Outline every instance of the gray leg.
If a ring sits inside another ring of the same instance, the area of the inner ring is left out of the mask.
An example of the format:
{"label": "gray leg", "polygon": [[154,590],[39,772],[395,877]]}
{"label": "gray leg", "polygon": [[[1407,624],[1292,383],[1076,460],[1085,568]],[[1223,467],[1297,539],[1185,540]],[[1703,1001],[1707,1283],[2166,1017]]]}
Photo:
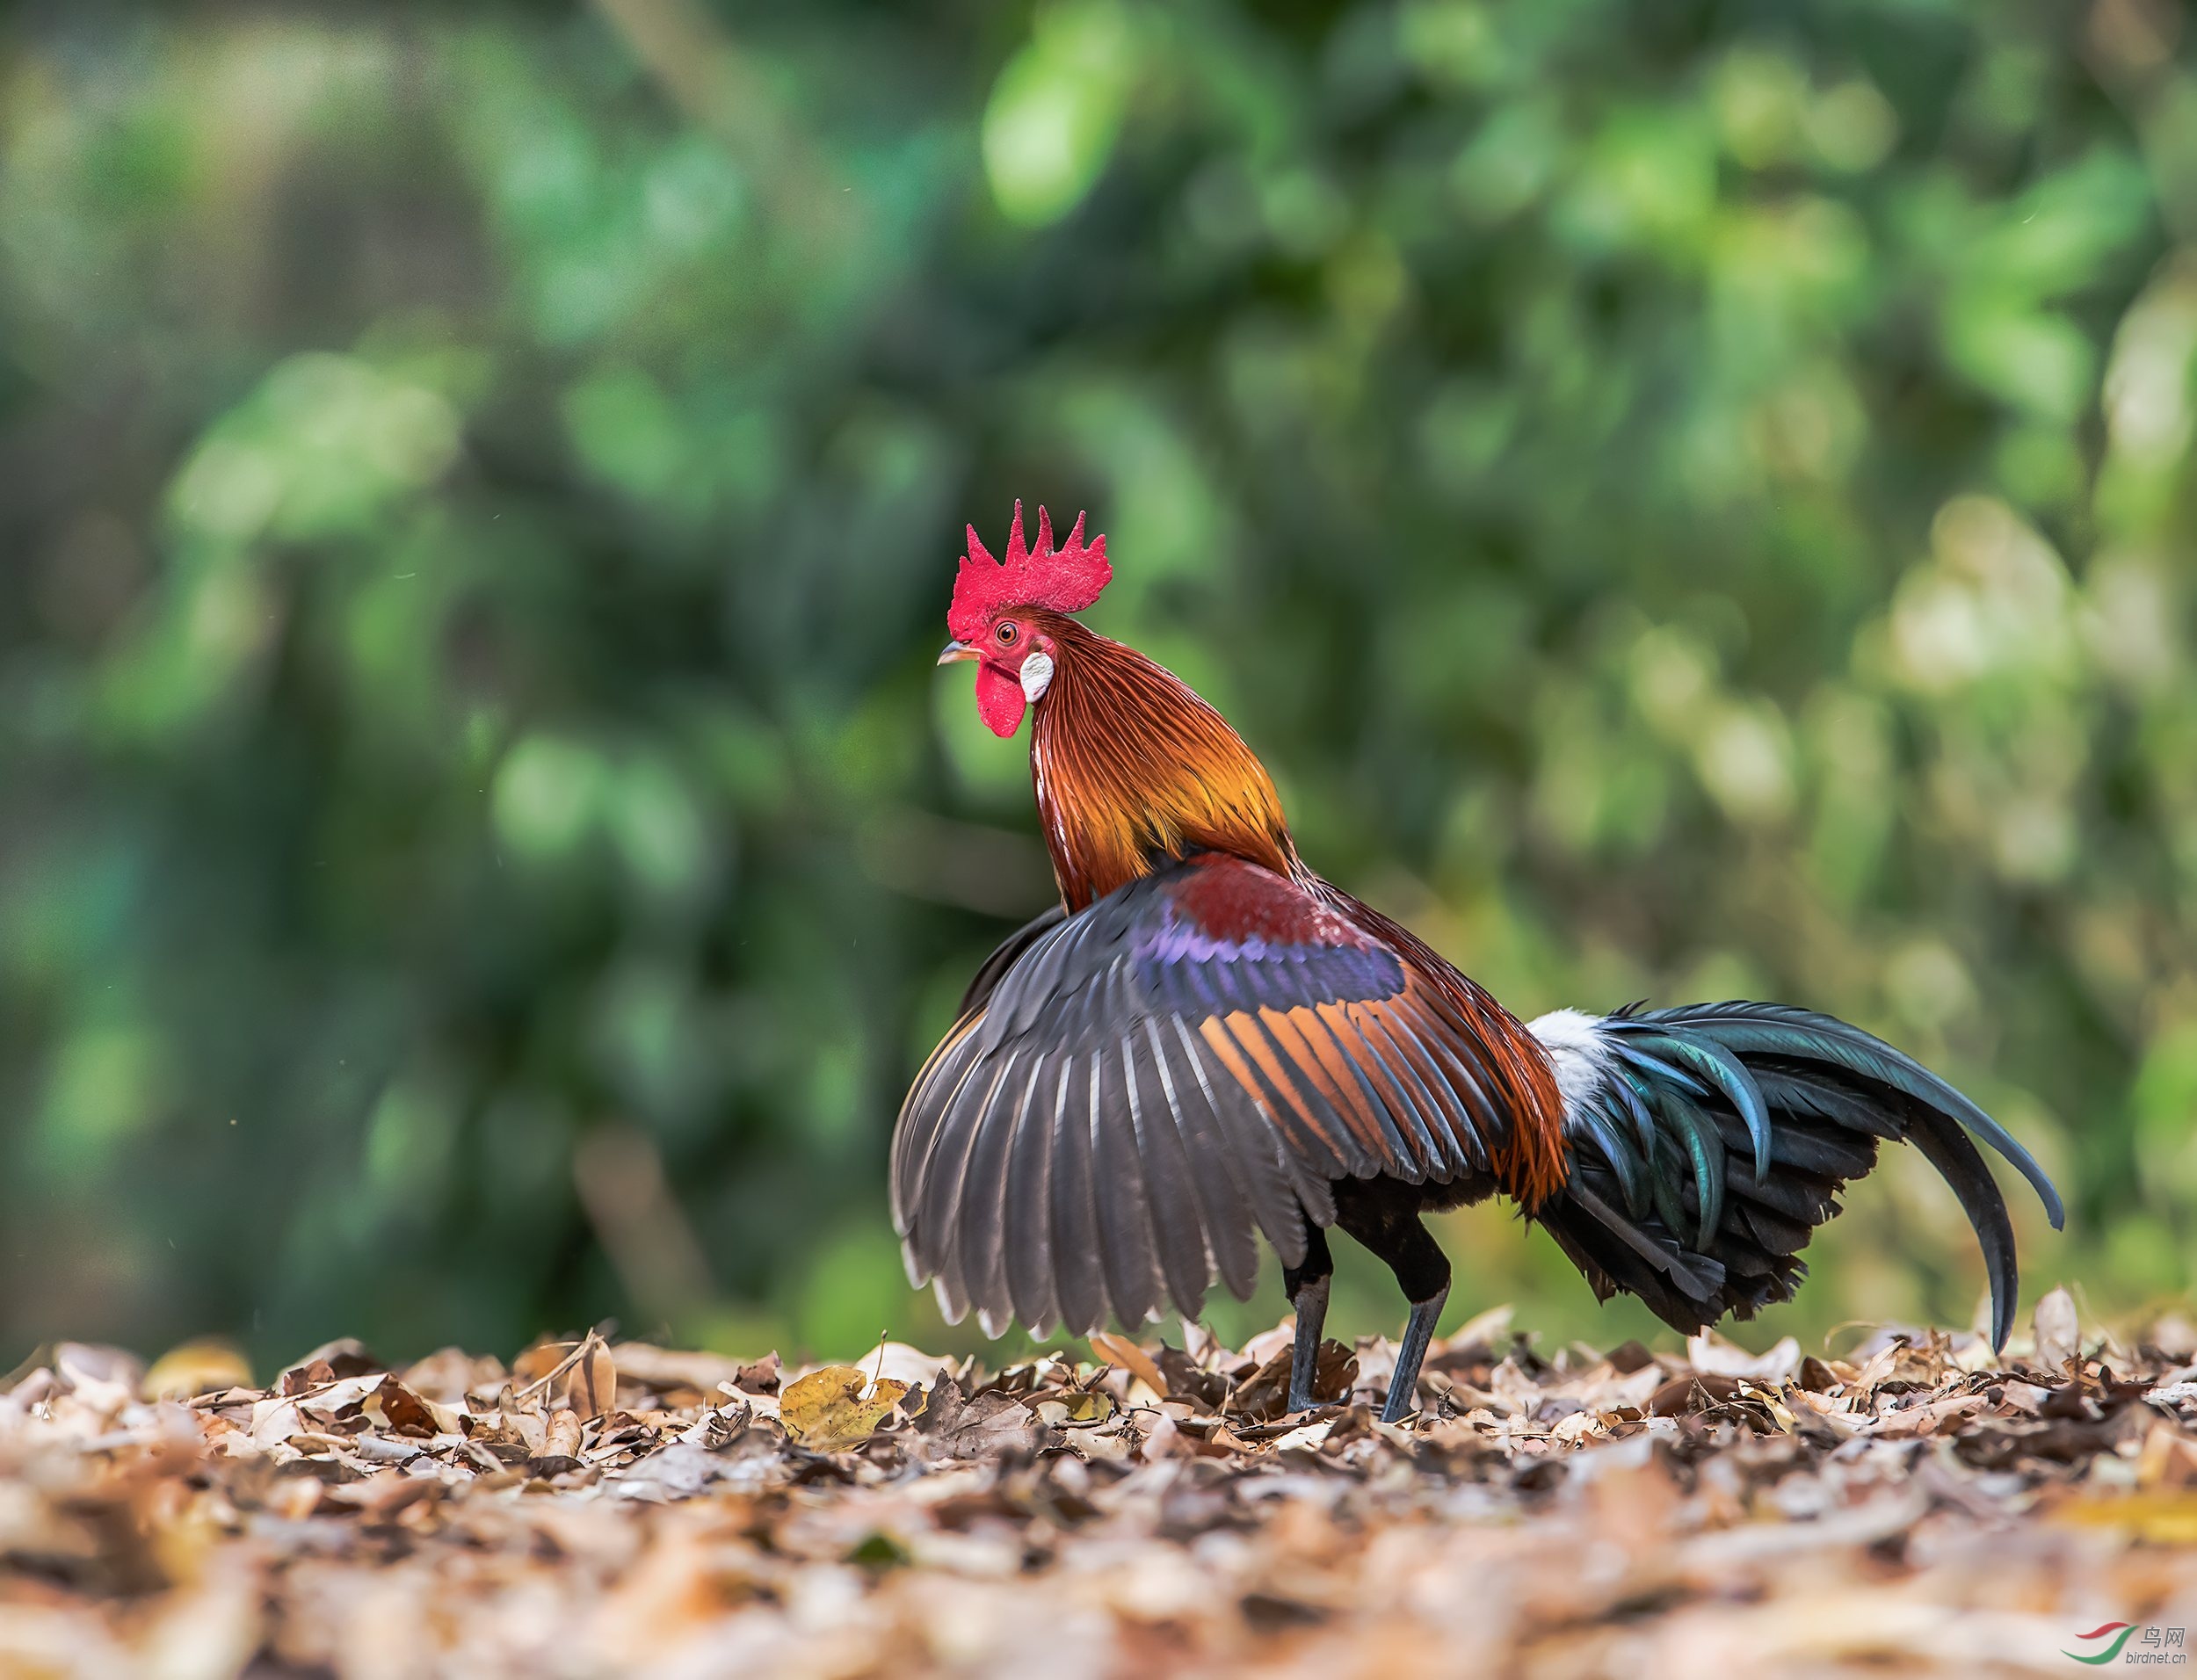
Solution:
{"label": "gray leg", "polygon": [[1331,1278],[1324,1275],[1304,1282],[1294,1299],[1295,1328],[1287,1406],[1292,1412],[1307,1410],[1315,1406],[1314,1386],[1324,1321],[1329,1304]]}
{"label": "gray leg", "polygon": [[1324,1230],[1306,1219],[1306,1252],[1301,1265],[1284,1269],[1284,1285],[1294,1305],[1295,1326],[1288,1399],[1289,1410],[1302,1411],[1316,1404],[1312,1391],[1329,1299],[1333,1264]]}
{"label": "gray leg", "polygon": [[1414,1410],[1419,1370],[1449,1291],[1446,1282],[1439,1293],[1429,1300],[1413,1303],[1381,1417],[1383,1423],[1397,1423]]}

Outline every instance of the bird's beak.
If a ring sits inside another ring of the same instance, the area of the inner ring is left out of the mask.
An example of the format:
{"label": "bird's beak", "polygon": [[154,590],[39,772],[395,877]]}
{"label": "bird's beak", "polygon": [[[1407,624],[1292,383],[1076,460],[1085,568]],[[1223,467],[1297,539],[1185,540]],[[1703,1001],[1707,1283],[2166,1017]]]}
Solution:
{"label": "bird's beak", "polygon": [[942,666],[948,663],[975,660],[979,656],[976,648],[965,642],[956,640],[949,642],[939,655],[937,663]]}

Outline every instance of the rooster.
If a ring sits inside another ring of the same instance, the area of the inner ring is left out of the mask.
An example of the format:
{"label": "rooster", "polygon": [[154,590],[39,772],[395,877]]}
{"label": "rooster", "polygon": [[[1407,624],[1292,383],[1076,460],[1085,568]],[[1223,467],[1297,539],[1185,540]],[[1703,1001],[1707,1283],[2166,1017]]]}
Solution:
{"label": "rooster", "polygon": [[1158,664],[1077,621],[1112,580],[1104,539],[1077,525],[1059,548],[1043,508],[1032,548],[1018,503],[1004,561],[968,528],[939,663],[973,663],[979,714],[1003,738],[1034,713],[1030,756],[1037,807],[1062,902],[1004,942],[976,974],[952,1030],[919,1073],[898,1120],[891,1162],[894,1213],[912,1283],[932,1283],[949,1322],[974,1309],[990,1336],[1018,1319],[1039,1335],[1156,1319],[1164,1300],[1194,1320],[1216,1278],[1240,1299],[1255,1287],[1261,1234],[1277,1253],[1296,1314],[1289,1406],[1309,1408],[1338,1227],[1391,1267],[1410,1310],[1381,1416],[1394,1423],[1412,1411],[1419,1368],[1449,1290],[1452,1269],[1422,1216],[1501,1194],[1548,1232],[1602,1299],[1627,1292],[1686,1333],[1790,1298],[1805,1273],[1799,1253],[1887,1139],[1912,1142],[1946,1179],[1977,1235],[1990,1282],[1994,1346],[2007,1338],[2019,1291],[2014,1238],[2006,1205],[1974,1141],[1987,1142],[2030,1182],[2058,1228],[2060,1198],[2030,1154],[1975,1103],[1887,1043],[1834,1018],[1782,1005],[1736,1002],[1597,1016],[1565,1009],[1524,1025],[1410,931],[1323,880],[1299,858],[1269,773],[1219,713]]}

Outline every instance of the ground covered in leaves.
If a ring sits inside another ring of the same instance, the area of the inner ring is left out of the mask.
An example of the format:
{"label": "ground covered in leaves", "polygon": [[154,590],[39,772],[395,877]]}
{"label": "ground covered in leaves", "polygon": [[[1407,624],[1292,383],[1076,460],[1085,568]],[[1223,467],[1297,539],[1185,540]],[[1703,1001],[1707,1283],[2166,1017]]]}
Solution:
{"label": "ground covered in leaves", "polygon": [[598,1338],[531,1350],[511,1366],[451,1351],[393,1371],[353,1343],[331,1344],[258,1389],[221,1350],[181,1349],[148,1371],[120,1351],[66,1344],[16,1377],[0,1401],[0,1675],[199,1676],[1023,1673],[1064,1676],[1191,1672],[1683,1676],[1843,1672],[2063,1673],[2129,1624],[2118,1655],[2178,1666],[2197,1618],[2197,1336],[2176,1320],[2119,1342],[2084,1327],[2059,1293],[2003,1362],[1976,1337],[1880,1329],[1835,1358],[1695,1339],[1686,1356],[1536,1348],[1493,1314],[1436,1347],[1407,1426],[1374,1421],[1392,1354],[1379,1340],[1323,1351],[1319,1411],[1286,1416],[1287,1330],[1232,1351],[1191,1329],[1178,1348],[1095,1336],[1086,1355],[995,1372],[887,1344],[860,1366],[803,1371]]}

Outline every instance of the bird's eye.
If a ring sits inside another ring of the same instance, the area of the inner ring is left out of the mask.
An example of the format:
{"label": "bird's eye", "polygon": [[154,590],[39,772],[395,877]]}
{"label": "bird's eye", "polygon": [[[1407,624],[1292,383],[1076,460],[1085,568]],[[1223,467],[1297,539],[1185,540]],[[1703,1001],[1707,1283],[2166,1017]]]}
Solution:
{"label": "bird's eye", "polygon": [[1010,621],[1001,623],[997,627],[996,633],[997,641],[1003,645],[1011,645],[1016,641],[1019,632],[1015,624]]}

